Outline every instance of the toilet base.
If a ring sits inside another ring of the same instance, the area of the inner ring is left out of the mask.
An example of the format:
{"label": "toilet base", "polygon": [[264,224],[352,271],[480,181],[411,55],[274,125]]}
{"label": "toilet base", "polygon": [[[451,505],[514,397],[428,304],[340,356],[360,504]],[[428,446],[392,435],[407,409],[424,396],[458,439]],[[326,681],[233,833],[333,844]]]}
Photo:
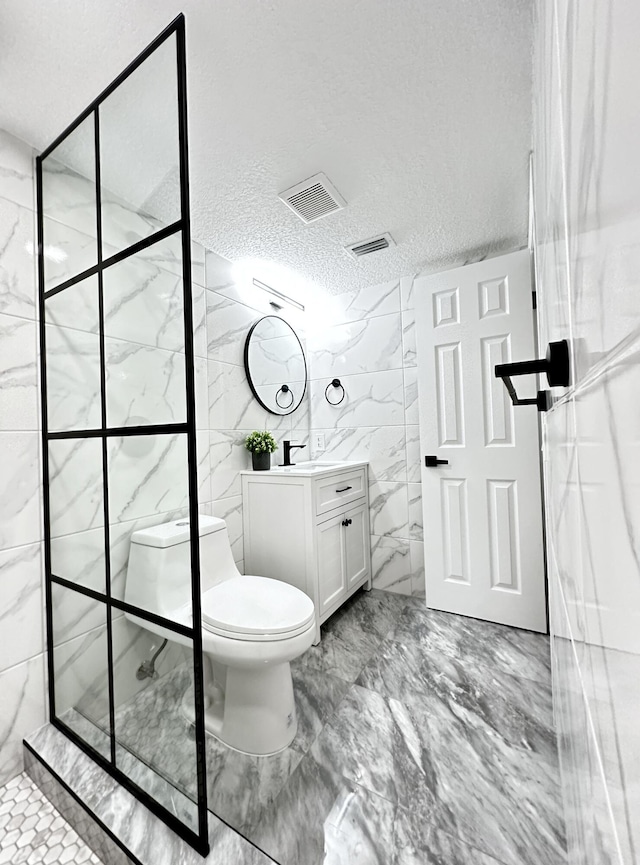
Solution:
{"label": "toilet base", "polygon": [[[210,659],[205,653],[203,667],[205,702],[205,730],[224,744],[242,753],[255,756],[268,756],[278,753],[290,745],[297,732],[297,719],[290,666],[289,662],[265,665],[254,669],[226,667],[225,692],[214,681]],[[192,691],[190,687],[182,699],[182,713],[191,724],[195,723],[195,712]]]}

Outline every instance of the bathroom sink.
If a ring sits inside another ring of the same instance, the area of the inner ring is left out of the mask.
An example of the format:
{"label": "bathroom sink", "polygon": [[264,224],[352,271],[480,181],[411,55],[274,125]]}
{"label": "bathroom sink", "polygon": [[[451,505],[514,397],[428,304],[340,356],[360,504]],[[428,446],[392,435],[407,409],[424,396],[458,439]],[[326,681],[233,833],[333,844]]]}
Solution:
{"label": "bathroom sink", "polygon": [[347,469],[353,466],[365,464],[360,461],[330,461],[310,460],[312,461],[298,462],[288,467],[276,465],[271,466],[270,474],[298,474],[303,475],[314,474],[319,474],[325,472],[331,472],[343,468]]}
{"label": "bathroom sink", "polygon": [[316,472],[331,468],[339,467],[343,463],[335,462],[307,461],[305,462],[299,462],[293,465],[287,467],[281,466],[274,466],[272,469],[289,472]]}

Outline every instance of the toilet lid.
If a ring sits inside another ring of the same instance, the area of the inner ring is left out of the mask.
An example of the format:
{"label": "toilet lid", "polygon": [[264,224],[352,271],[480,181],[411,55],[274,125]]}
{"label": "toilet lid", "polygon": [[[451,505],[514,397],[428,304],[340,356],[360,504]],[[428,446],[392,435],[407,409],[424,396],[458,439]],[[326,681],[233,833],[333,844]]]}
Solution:
{"label": "toilet lid", "polygon": [[314,619],[314,606],[312,601],[304,592],[289,584],[278,580],[256,576],[236,576],[228,579],[205,592],[202,597],[202,622],[205,629],[228,636],[247,639],[269,636],[275,639],[293,636],[305,630]]}

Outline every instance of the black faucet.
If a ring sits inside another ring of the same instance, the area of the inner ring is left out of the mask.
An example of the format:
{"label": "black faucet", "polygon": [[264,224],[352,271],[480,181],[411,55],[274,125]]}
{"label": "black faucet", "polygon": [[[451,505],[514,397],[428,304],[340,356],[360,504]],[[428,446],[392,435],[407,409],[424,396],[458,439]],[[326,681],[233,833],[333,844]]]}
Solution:
{"label": "black faucet", "polygon": [[284,462],[280,466],[287,467],[295,464],[291,462],[291,451],[296,448],[302,448],[300,449],[307,447],[304,444],[300,445],[291,444],[290,440],[283,440],[284,458]]}

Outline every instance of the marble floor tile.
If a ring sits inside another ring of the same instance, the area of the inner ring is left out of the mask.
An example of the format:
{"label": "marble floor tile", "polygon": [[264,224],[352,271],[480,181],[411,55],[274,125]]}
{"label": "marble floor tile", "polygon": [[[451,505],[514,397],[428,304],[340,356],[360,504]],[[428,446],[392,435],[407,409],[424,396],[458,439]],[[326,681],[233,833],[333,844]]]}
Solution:
{"label": "marble floor tile", "polygon": [[354,682],[357,677],[367,662],[374,654],[381,641],[379,636],[366,633],[359,628],[354,628],[349,631],[342,629],[334,631],[324,629],[320,644],[316,646],[311,646],[303,656],[292,663],[292,669],[296,670],[304,666],[321,673],[328,673],[347,682]]}
{"label": "marble floor tile", "polygon": [[[207,736],[207,783],[212,832],[219,831],[211,856],[229,863],[248,839],[255,862],[266,862],[266,855],[280,865],[563,865],[566,861],[558,762],[552,713],[548,645],[546,637],[453,615],[426,610],[424,600],[374,589],[357,593],[322,626],[322,640],[291,665],[298,715],[298,733],[290,747],[271,757],[255,757],[235,751]],[[182,696],[191,683],[186,667],[180,667],[157,680],[116,712],[118,739],[141,758],[133,769],[143,771],[145,760],[154,771],[158,799],[173,784],[193,796],[193,739],[179,709]],[[215,815],[240,834],[235,836]],[[88,801],[100,793],[90,789]]]}
{"label": "marble floor tile", "polygon": [[[317,763],[311,756],[306,756],[274,804],[251,831],[252,840],[281,865],[501,865],[498,860],[435,828],[424,815],[415,815]],[[298,830],[303,825],[304,833]]]}
{"label": "marble floor tile", "polygon": [[426,651],[448,655],[458,659],[462,662],[487,666],[522,678],[548,683],[551,669],[549,639],[544,635],[453,614],[430,610],[415,605],[405,609],[389,638],[403,642],[418,641]]}
{"label": "marble floor tile", "polygon": [[507,739],[493,733],[471,708],[448,705],[416,695],[406,695],[402,702],[353,685],[308,754],[327,774],[338,774],[414,814],[509,865],[555,865],[565,861],[564,838],[557,763],[533,751],[513,747]]}
{"label": "marble floor tile", "polygon": [[402,643],[387,639],[362,671],[356,683],[387,698],[402,701],[416,694],[436,714],[446,716],[447,712],[465,724],[479,729],[488,737],[500,737],[507,746],[533,752],[557,766],[557,743],[553,720],[552,694],[550,684],[519,678],[498,670],[461,661],[446,655],[425,652],[419,643]]}
{"label": "marble floor tile", "polygon": [[306,753],[330,716],[334,711],[348,689],[349,683],[340,678],[324,673],[319,672],[303,664],[298,664],[292,670],[292,675],[298,722],[298,730],[291,747],[302,753]]}
{"label": "marble floor tile", "polygon": [[365,632],[384,639],[397,621],[407,605],[407,597],[398,594],[376,589],[368,591],[361,590],[357,592],[335,613],[326,621],[323,627],[325,632],[338,633],[346,633],[355,627]]}
{"label": "marble floor tile", "polygon": [[291,747],[269,757],[250,756],[231,749],[209,735],[206,740],[208,809],[237,831],[251,837],[250,828],[276,798],[302,759],[302,753]]}

